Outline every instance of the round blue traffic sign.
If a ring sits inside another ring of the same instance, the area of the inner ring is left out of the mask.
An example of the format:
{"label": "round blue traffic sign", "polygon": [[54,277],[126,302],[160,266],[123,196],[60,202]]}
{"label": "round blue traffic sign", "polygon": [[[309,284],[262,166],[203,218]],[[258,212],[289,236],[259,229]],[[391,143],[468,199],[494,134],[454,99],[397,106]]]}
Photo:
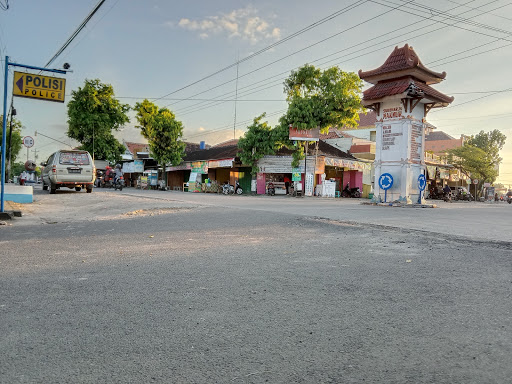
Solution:
{"label": "round blue traffic sign", "polygon": [[393,184],[393,179],[392,175],[388,173],[383,173],[385,174],[381,174],[379,178],[379,185],[381,189],[386,190],[387,190],[391,188]]}
{"label": "round blue traffic sign", "polygon": [[424,191],[426,186],[426,178],[424,174],[420,174],[418,178],[418,186],[420,191]]}

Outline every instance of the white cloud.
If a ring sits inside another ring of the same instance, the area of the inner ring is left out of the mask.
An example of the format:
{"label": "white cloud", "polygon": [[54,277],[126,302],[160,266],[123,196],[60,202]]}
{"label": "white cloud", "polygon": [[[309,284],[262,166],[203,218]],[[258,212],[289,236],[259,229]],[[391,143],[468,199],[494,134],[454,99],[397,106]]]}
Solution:
{"label": "white cloud", "polygon": [[[182,28],[191,31],[198,32],[199,37],[203,39],[207,38],[213,35],[226,35],[230,38],[239,38],[254,44],[262,40],[276,40],[280,38],[280,29],[272,25],[258,16],[258,11],[249,5],[248,7],[236,10],[216,16],[209,16],[201,20],[191,20],[187,18],[182,18],[177,25]],[[166,24],[170,26],[174,24],[169,22]]]}

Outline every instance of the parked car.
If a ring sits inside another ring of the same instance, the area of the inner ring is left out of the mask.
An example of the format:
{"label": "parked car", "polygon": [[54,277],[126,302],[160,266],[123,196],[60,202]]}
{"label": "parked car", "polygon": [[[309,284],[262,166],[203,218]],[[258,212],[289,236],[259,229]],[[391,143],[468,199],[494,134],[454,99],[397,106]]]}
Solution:
{"label": "parked car", "polygon": [[79,191],[84,187],[88,194],[92,192],[96,174],[94,164],[90,155],[87,151],[79,150],[61,150],[52,154],[46,162],[40,163],[43,167],[41,176],[42,178],[43,190],[50,190],[51,195],[55,193],[58,188],[65,187]]}

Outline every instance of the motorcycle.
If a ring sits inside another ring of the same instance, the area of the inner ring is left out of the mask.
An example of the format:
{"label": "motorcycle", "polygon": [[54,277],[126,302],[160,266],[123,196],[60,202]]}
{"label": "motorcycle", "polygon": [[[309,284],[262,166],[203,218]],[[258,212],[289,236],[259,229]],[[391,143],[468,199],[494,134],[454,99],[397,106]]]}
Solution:
{"label": "motorcycle", "polygon": [[243,190],[240,185],[238,181],[236,181],[235,186],[235,193],[239,195],[241,195],[243,192]]}
{"label": "motorcycle", "polygon": [[231,194],[235,194],[241,195],[243,192],[243,190],[240,185],[238,181],[236,181],[235,184],[235,186],[232,185],[227,182],[223,184],[222,189],[222,193],[226,195]]}
{"label": "motorcycle", "polygon": [[348,183],[347,185],[342,192],[342,197],[360,198],[361,197],[361,193],[359,187],[350,188]]}
{"label": "motorcycle", "polygon": [[118,188],[121,192],[125,184],[124,178],[123,176],[119,176],[113,180],[112,185],[116,191]]}
{"label": "motorcycle", "polygon": [[451,194],[452,196],[451,192],[445,192],[443,196],[443,200],[446,202],[450,202],[452,197]]}
{"label": "motorcycle", "polygon": [[508,204],[512,204],[512,196],[507,196],[507,202]]}
{"label": "motorcycle", "polygon": [[267,189],[267,194],[270,196],[274,196],[275,194],[275,188],[274,184],[270,182],[269,184],[268,182]]}

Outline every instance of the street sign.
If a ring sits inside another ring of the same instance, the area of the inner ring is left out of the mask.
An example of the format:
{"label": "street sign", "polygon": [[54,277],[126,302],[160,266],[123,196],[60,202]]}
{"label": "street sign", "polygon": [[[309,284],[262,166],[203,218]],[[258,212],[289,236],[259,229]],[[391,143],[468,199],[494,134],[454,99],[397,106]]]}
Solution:
{"label": "street sign", "polygon": [[473,179],[473,184],[478,184],[479,180],[477,179]]}
{"label": "street sign", "polygon": [[420,191],[424,191],[426,186],[426,178],[424,174],[420,174],[418,178],[418,187]]}
{"label": "street sign", "polygon": [[383,173],[379,178],[379,185],[381,189],[386,190],[390,189],[392,187],[393,183],[393,179],[392,175],[388,173]]}
{"label": "street sign", "polygon": [[289,128],[289,140],[304,141],[319,141],[320,128],[310,129],[305,129],[293,128],[291,125]]}
{"label": "street sign", "polygon": [[25,136],[23,139],[23,145],[28,148],[31,148],[34,144],[34,139],[30,136]]}
{"label": "street sign", "polygon": [[57,102],[64,102],[65,92],[65,86],[66,80],[63,78],[58,78],[34,74],[16,72],[15,70],[14,75],[13,96],[39,99]]}

